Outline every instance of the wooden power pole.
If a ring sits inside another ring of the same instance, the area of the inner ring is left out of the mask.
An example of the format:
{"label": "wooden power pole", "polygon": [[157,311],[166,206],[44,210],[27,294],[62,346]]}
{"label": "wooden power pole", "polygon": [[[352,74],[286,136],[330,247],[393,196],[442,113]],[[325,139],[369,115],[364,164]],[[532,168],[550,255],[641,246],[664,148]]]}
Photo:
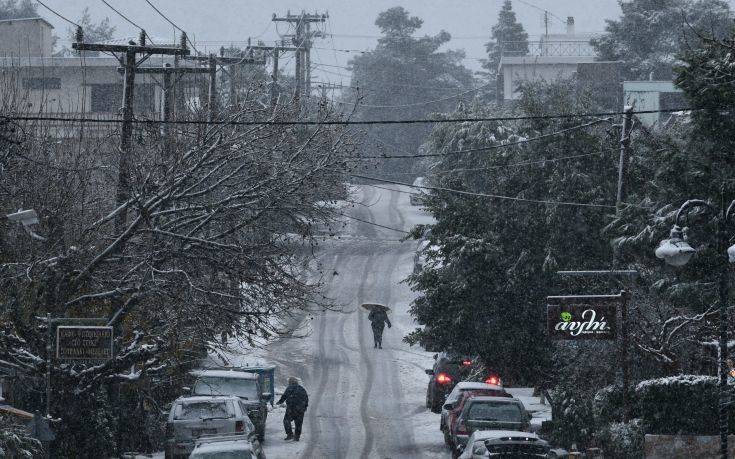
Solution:
{"label": "wooden power pole", "polygon": [[[164,55],[185,56],[190,54],[185,42],[186,38],[184,33],[180,46],[147,46],[145,31],[141,31],[138,45],[132,41],[125,45],[93,43],[84,43],[83,30],[79,27],[76,34],[76,42],[72,44],[72,48],[78,51],[93,51],[110,52],[117,56],[124,69],[124,78],[121,137],[120,142],[120,157],[118,167],[118,181],[116,193],[116,208],[123,206],[128,201],[130,194],[129,174],[130,146],[132,137],[134,116],[134,94],[136,70],[140,64],[152,55]],[[115,231],[118,235],[123,232],[127,219],[127,211],[123,209],[118,211],[115,221]],[[143,55],[141,62],[137,61],[137,55]]]}
{"label": "wooden power pole", "polygon": [[[284,22],[295,24],[295,34],[293,37],[293,43],[296,48],[296,62],[294,99],[297,104],[302,104],[306,106],[310,94],[311,86],[310,51],[312,44],[312,39],[316,37],[324,37],[325,35],[320,32],[311,32],[311,23],[324,23],[329,16],[326,14],[308,14],[302,11],[302,14],[292,14],[288,11],[285,17],[279,17],[274,13],[272,20],[275,22]],[[305,93],[302,99],[302,91]]]}

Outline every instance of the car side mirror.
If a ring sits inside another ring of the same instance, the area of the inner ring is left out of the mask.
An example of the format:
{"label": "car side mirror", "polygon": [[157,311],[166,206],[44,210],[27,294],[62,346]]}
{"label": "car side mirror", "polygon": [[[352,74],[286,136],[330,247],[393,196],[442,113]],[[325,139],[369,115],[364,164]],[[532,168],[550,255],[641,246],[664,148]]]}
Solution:
{"label": "car side mirror", "polygon": [[190,393],[192,392],[192,388],[187,386],[185,386],[181,388],[184,393]]}
{"label": "car side mirror", "polygon": [[272,397],[272,393],[268,392],[264,392],[262,393],[261,394],[261,400],[270,400]]}
{"label": "car side mirror", "polygon": [[426,369],[425,372],[427,375],[432,376],[434,375],[434,371],[431,369]]}
{"label": "car side mirror", "polygon": [[449,411],[453,410],[454,406],[453,404],[449,403],[448,403],[444,405],[443,408]]}
{"label": "car side mirror", "polygon": [[438,354],[434,354],[433,358],[434,358],[435,361],[438,357]]}

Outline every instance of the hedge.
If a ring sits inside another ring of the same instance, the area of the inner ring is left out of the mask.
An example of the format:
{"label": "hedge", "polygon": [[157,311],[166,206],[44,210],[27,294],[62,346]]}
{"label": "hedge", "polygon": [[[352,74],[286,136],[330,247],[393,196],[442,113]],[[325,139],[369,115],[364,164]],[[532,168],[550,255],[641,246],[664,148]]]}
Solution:
{"label": "hedge", "polygon": [[[667,434],[714,435],[718,434],[719,379],[715,377],[698,375],[680,375],[678,376],[646,380],[639,383],[635,389],[635,396],[637,400],[635,412],[637,417],[641,418],[645,432],[651,434]],[[730,405],[730,432],[735,432],[735,409]]]}

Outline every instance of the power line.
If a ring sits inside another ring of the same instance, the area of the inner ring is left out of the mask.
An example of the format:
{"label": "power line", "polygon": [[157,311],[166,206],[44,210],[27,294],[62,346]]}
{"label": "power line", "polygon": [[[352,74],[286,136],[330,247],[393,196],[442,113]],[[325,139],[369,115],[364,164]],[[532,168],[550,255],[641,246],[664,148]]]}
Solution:
{"label": "power line", "polygon": [[[485,171],[530,165],[552,163],[567,160],[576,159],[584,157],[595,156],[602,152],[593,152],[595,153],[590,153],[554,158],[539,160],[518,162],[502,165],[479,168],[460,168],[443,171],[434,172],[435,175],[444,175],[459,172]],[[606,150],[609,151],[618,151],[616,150]]]}
{"label": "power line", "polygon": [[411,155],[386,155],[364,156],[354,156],[347,159],[382,159],[405,158],[440,157],[468,154],[515,146],[545,139],[596,125],[603,122],[610,121],[611,118],[600,119],[587,123],[560,130],[530,138],[523,139],[515,142],[497,144],[486,147],[473,148],[473,149],[456,150],[440,153],[431,153]]}
{"label": "power line", "polygon": [[369,180],[374,180],[380,182],[422,189],[447,192],[462,195],[477,197],[483,197],[504,200],[552,205],[560,205],[578,207],[613,209],[617,207],[613,205],[586,203],[563,201],[539,200],[533,199],[482,193],[471,192],[441,187],[421,186],[396,181],[350,173],[351,177]]}
{"label": "power line", "polygon": [[106,0],[99,0],[103,3],[125,20],[131,24],[135,27],[143,31],[145,29],[137,24],[131,20],[118,10],[107,2]]}
{"label": "power line", "polygon": [[[363,104],[358,102],[357,106],[361,107],[383,109],[406,108],[433,104],[450,100],[475,92],[495,84],[494,82],[456,94],[438,99],[413,103],[398,105],[377,105]],[[335,101],[335,103],[347,105],[353,105],[351,102]]]}
{"label": "power line", "polygon": [[[132,123],[143,124],[217,125],[246,126],[274,125],[281,126],[295,126],[306,125],[321,126],[378,125],[444,124],[449,124],[469,122],[484,122],[538,120],[581,118],[597,118],[623,115],[627,112],[601,112],[599,113],[578,113],[497,117],[451,118],[424,118],[393,120],[338,120],[286,121],[274,120],[252,121],[240,121],[218,120],[213,121],[197,120],[174,120],[134,119]],[[0,115],[0,119],[4,119],[20,121],[47,121],[65,123],[91,123],[110,124],[121,123],[122,119],[109,118],[59,117],[30,115]],[[701,108],[676,108],[674,109],[643,110],[631,112],[635,114],[673,113],[680,112],[687,112],[705,110]]]}
{"label": "power line", "polygon": [[184,32],[184,30],[182,29],[174,23],[159,10],[151,1],[147,0],[145,0],[148,5],[153,9],[165,20],[169,23],[176,29],[177,29],[182,32]]}
{"label": "power line", "polygon": [[39,4],[52,13],[63,20],[78,28],[82,27],[78,24],[70,20],[53,9],[48,6],[40,0],[36,0]]}
{"label": "power line", "polygon": [[402,233],[409,234],[409,232],[401,229],[394,228],[376,223],[365,220],[345,214],[344,213],[334,212],[337,215],[343,216],[350,219],[374,226]]}

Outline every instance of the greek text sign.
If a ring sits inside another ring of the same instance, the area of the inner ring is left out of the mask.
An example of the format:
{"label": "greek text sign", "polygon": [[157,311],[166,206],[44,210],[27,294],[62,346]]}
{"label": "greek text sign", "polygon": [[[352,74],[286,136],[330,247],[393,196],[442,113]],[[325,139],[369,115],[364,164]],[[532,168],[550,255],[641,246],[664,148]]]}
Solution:
{"label": "greek text sign", "polygon": [[66,360],[108,360],[112,358],[113,352],[113,336],[112,327],[102,326],[57,326],[57,351],[56,355],[57,359]]}
{"label": "greek text sign", "polygon": [[587,296],[547,297],[547,328],[550,338],[558,340],[615,340],[617,331],[617,308],[624,299],[618,295],[611,295],[607,296]]}

